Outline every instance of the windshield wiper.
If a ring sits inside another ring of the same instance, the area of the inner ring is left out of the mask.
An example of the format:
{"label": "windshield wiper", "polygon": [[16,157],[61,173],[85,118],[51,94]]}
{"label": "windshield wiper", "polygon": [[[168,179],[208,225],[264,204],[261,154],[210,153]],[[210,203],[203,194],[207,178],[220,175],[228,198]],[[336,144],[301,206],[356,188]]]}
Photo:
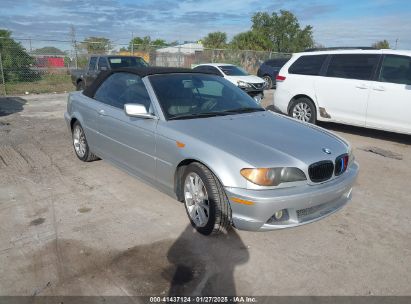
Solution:
{"label": "windshield wiper", "polygon": [[239,113],[249,113],[253,112],[266,111],[266,110],[262,108],[246,107],[245,108],[241,108],[235,109],[226,110],[220,113],[234,114]]}
{"label": "windshield wiper", "polygon": [[221,116],[228,115],[231,113],[223,112],[205,112],[203,113],[194,113],[181,115],[177,115],[169,117],[168,120],[191,119],[196,118],[212,117],[215,116]]}
{"label": "windshield wiper", "polygon": [[169,117],[168,120],[191,119],[196,118],[200,118],[218,116],[222,116],[241,113],[249,113],[253,112],[266,111],[266,110],[262,108],[246,107],[244,108],[240,108],[236,109],[226,110],[219,112],[214,112],[194,113],[181,115],[177,115]]}

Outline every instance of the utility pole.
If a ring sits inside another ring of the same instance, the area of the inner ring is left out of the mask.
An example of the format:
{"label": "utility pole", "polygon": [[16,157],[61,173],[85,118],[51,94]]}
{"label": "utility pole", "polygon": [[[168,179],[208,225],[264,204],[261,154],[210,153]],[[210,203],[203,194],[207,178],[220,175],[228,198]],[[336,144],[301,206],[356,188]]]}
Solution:
{"label": "utility pole", "polygon": [[4,96],[8,95],[7,94],[6,89],[6,87],[4,74],[2,62],[1,52],[0,55],[0,72],[3,86]]}
{"label": "utility pole", "polygon": [[398,37],[395,42],[395,49],[397,49],[398,43],[398,39],[399,41]]}
{"label": "utility pole", "polygon": [[77,49],[76,32],[74,27],[71,23],[70,28],[70,35],[73,48],[74,52],[75,60],[75,68],[78,69],[78,58]]}
{"label": "utility pole", "polygon": [[131,40],[131,54],[134,55],[134,34],[132,31]]}
{"label": "utility pole", "polygon": [[29,37],[30,53],[32,52],[32,46],[31,37]]}

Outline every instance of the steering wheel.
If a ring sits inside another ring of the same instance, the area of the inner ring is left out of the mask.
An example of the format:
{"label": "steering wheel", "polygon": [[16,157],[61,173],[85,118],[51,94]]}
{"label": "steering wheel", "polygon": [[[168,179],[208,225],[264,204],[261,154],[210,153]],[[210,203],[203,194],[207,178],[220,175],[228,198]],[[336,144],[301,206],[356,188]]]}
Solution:
{"label": "steering wheel", "polygon": [[201,110],[203,111],[205,110],[210,111],[216,108],[218,104],[218,102],[214,100],[207,100],[201,104]]}

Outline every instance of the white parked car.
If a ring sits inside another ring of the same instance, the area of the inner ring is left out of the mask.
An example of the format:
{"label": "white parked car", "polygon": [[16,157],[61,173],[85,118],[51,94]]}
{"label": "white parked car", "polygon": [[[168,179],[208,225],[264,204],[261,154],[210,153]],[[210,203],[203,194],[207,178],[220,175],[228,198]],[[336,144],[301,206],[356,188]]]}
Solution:
{"label": "white parked car", "polygon": [[352,50],[321,51],[297,53],[283,66],[276,79],[277,83],[277,89],[274,95],[274,107],[286,114],[297,119],[312,123],[318,120],[335,122],[402,133],[411,134],[411,51],[388,50]]}
{"label": "white parked car", "polygon": [[250,74],[240,67],[231,64],[219,63],[207,63],[205,64],[201,64],[194,67],[194,70],[201,72],[213,73],[221,76],[225,78],[243,90],[249,95],[255,99],[259,104],[264,96],[264,89],[266,88],[267,84],[264,79]]}

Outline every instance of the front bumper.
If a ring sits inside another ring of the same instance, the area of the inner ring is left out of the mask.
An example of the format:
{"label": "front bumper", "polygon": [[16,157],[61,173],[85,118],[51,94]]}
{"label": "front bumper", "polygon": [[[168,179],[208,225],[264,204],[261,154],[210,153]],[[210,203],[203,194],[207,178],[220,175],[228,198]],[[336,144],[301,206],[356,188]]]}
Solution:
{"label": "front bumper", "polygon": [[260,95],[263,97],[264,95],[264,90],[262,89],[257,90],[252,88],[241,88],[242,90],[252,97]]}
{"label": "front bumper", "polygon": [[66,112],[64,113],[64,117],[67,127],[71,133],[71,127],[70,122],[71,124],[71,119],[70,115]]}
{"label": "front bumper", "polygon": [[243,89],[244,93],[245,92],[251,97],[252,97],[259,105],[264,97],[264,92],[263,90],[247,89]]}
{"label": "front bumper", "polygon": [[[233,223],[235,227],[242,230],[259,231],[263,231],[279,229],[298,226],[316,221],[329,215],[337,211],[345,205],[351,198],[352,187],[357,177],[359,168],[358,164],[354,162],[343,175],[330,181],[320,184],[269,190],[251,190],[247,189],[226,187],[225,189],[231,205]],[[272,220],[274,213],[283,209],[286,215],[283,220],[279,221]],[[238,203],[238,201],[244,201],[251,202],[254,204],[248,204]]]}

